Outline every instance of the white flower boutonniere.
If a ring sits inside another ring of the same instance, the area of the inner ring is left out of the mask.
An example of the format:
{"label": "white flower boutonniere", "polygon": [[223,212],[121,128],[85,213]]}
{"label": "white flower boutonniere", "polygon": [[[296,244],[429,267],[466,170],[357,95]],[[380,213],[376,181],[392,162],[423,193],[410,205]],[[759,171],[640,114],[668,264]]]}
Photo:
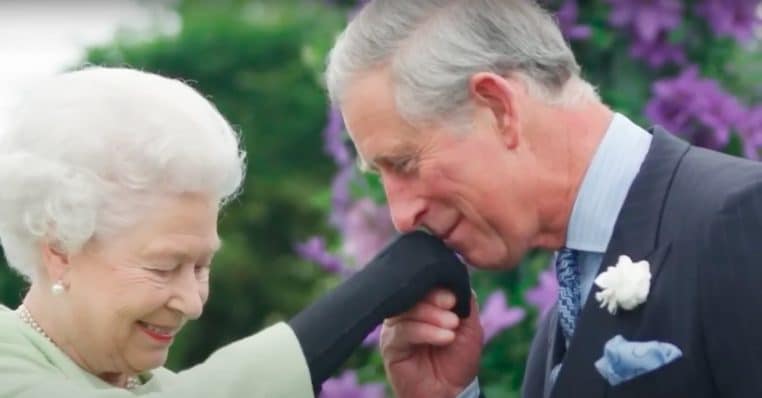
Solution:
{"label": "white flower boutonniere", "polygon": [[646,301],[650,288],[651,275],[649,263],[645,260],[637,262],[633,262],[628,256],[622,255],[615,266],[609,266],[606,271],[597,276],[594,283],[603,290],[595,294],[596,300],[601,304],[601,308],[606,307],[611,314],[615,315],[620,307],[626,310],[631,310]]}

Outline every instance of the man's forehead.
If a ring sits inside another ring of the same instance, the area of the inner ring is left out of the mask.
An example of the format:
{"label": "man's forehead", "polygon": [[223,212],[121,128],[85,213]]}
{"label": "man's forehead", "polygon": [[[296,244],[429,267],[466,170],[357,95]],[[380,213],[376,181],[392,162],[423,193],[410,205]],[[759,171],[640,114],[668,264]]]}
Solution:
{"label": "man's forehead", "polygon": [[345,121],[345,126],[351,138],[355,141],[369,138],[386,137],[396,136],[398,132],[409,129],[410,128],[400,116],[396,112],[395,108],[381,107],[377,104],[368,104],[363,106],[348,106],[343,109],[343,114]]}
{"label": "man's forehead", "polygon": [[364,137],[355,143],[361,161],[370,164],[378,162],[379,158],[403,156],[413,154],[418,150],[415,142],[409,134],[401,134],[398,132],[379,132],[371,136]]}
{"label": "man's forehead", "polygon": [[341,104],[342,111],[347,125],[350,129],[368,124],[399,122],[401,118],[398,115],[391,82],[384,72],[376,71],[362,74],[354,78],[344,94]]}
{"label": "man's forehead", "polygon": [[374,113],[368,113],[368,117],[361,117],[352,121],[347,120],[346,125],[347,131],[355,146],[359,153],[363,156],[378,156],[374,154],[397,153],[413,150],[416,146],[416,141],[414,138],[417,134],[416,130],[410,125],[388,114]]}
{"label": "man's forehead", "polygon": [[415,152],[416,148],[416,129],[401,116],[397,109],[390,78],[388,72],[383,69],[363,74],[354,79],[351,85],[348,89],[342,105],[342,111],[347,131],[356,147],[361,166],[365,163],[372,167],[381,157],[393,157],[402,156]]}

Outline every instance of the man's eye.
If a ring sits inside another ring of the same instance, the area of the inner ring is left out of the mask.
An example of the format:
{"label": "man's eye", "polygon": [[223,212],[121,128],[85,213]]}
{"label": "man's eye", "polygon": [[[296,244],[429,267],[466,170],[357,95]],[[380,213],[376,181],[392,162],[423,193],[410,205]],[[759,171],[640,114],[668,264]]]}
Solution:
{"label": "man's eye", "polygon": [[149,271],[154,274],[163,278],[167,277],[171,274],[173,270],[164,268],[148,268]]}
{"label": "man's eye", "polygon": [[403,174],[408,174],[414,171],[415,163],[412,159],[404,159],[397,162],[395,163],[394,167],[395,171],[396,171]]}

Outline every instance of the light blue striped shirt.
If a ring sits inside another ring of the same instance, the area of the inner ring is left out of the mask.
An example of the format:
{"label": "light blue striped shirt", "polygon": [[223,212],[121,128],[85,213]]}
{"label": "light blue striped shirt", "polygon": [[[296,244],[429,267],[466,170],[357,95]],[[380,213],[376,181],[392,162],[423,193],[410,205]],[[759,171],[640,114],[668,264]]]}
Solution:
{"label": "light blue striped shirt", "polygon": [[637,175],[651,145],[652,137],[649,133],[620,114],[615,114],[585,175],[572,211],[567,233],[566,247],[579,251],[578,262],[580,266],[582,305],[584,305],[602,260],[604,254],[612,236],[614,227],[631,185]]}
{"label": "light blue striped shirt", "polygon": [[[572,210],[567,232],[566,247],[579,251],[578,262],[580,269],[580,289],[582,306],[585,303],[607,247],[612,236],[614,227],[631,185],[640,169],[651,144],[652,136],[646,131],[621,114],[615,113],[609,126],[586,172]],[[477,398],[479,394],[478,380],[474,380],[457,398]],[[560,364],[550,373],[553,380],[560,369]]]}

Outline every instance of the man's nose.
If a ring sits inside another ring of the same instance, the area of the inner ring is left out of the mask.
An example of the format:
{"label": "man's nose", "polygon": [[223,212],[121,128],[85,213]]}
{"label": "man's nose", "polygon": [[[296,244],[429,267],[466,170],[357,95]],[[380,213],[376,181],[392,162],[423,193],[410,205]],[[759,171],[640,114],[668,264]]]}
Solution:
{"label": "man's nose", "polygon": [[397,230],[402,233],[412,232],[418,228],[426,209],[424,199],[417,195],[414,184],[406,181],[398,177],[391,176],[382,178],[392,219],[394,225]]}

